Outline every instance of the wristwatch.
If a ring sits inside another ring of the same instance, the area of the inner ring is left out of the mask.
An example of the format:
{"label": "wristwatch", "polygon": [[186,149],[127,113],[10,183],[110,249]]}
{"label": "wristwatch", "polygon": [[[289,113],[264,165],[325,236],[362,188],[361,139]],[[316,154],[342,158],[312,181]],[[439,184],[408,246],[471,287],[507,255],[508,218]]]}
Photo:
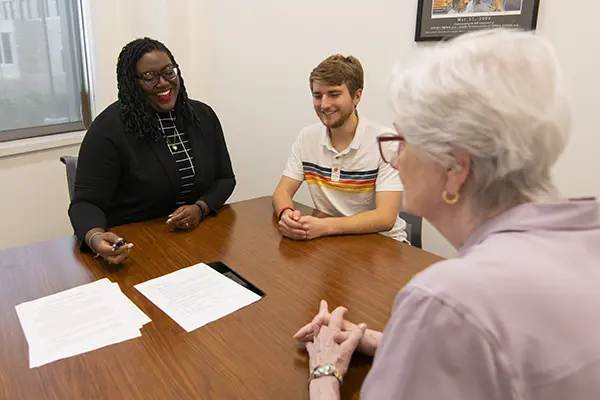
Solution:
{"label": "wristwatch", "polygon": [[342,384],[343,378],[337,367],[331,364],[323,364],[325,365],[320,365],[315,368],[310,375],[309,379],[309,383],[314,379],[323,377],[328,376],[333,376],[338,380],[340,384]]}

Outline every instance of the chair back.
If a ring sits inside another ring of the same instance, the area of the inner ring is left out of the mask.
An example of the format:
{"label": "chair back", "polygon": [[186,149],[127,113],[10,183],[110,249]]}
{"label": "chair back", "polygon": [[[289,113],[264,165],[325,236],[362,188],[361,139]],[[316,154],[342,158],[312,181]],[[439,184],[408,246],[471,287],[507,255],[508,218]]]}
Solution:
{"label": "chair back", "polygon": [[422,218],[402,211],[398,214],[406,223],[406,228],[407,238],[411,244],[415,247],[422,248]]}
{"label": "chair back", "polygon": [[74,191],[75,179],[77,167],[77,162],[78,158],[75,156],[64,156],[60,157],[60,161],[65,165],[66,171],[66,175],[69,193],[70,200],[72,200],[74,195]]}

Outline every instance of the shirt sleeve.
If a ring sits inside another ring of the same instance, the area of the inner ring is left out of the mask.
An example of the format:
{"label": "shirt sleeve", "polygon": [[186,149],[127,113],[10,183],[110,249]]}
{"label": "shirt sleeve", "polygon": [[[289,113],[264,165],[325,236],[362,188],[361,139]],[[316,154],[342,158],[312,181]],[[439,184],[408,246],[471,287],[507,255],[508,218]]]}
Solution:
{"label": "shirt sleeve", "polygon": [[208,107],[209,116],[213,121],[213,132],[215,136],[215,144],[214,153],[216,158],[215,167],[217,170],[216,179],[212,187],[204,193],[199,199],[203,201],[209,206],[210,210],[213,214],[220,209],[231,195],[236,185],[236,181],[230,157],[226,143],[221,123],[217,115],[212,108]]}
{"label": "shirt sleeve", "polygon": [[391,191],[393,192],[398,191],[400,192],[404,190],[404,188],[399,176],[398,172],[389,164],[383,161],[380,156],[380,160],[376,182],[376,192],[387,192]]}
{"label": "shirt sleeve", "polygon": [[121,164],[118,152],[115,145],[104,132],[112,128],[110,120],[102,119],[97,119],[91,126],[82,143],[79,153],[74,192],[74,196],[69,208],[69,215],[76,236],[81,242],[83,250],[86,246],[83,240],[87,232],[93,228],[107,229],[106,211],[115,192],[120,178]]}
{"label": "shirt sleeve", "polygon": [[361,399],[393,400],[426,400],[435,399],[454,400],[477,399],[497,400],[512,398],[508,379],[499,360],[498,353],[469,318],[437,298],[419,288],[407,287],[398,294],[394,311],[382,338],[380,345],[376,353],[373,366],[362,388]]}
{"label": "shirt sleeve", "polygon": [[302,160],[301,152],[302,144],[302,132],[293,144],[291,156],[289,158],[283,174],[285,176],[298,181],[304,181],[304,170]]}

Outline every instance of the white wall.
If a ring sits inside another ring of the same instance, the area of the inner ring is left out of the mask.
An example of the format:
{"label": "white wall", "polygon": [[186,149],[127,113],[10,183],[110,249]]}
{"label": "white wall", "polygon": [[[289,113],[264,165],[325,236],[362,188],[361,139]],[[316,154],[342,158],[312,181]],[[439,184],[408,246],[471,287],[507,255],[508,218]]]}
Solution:
{"label": "white wall", "polygon": [[[239,179],[235,198],[248,198],[270,193],[279,178],[294,139],[303,126],[315,121],[308,84],[309,71],[329,54],[337,52],[353,54],[360,59],[365,69],[365,91],[360,107],[362,113],[385,124],[390,124],[391,114],[387,106],[388,92],[386,83],[395,62],[411,55],[418,47],[413,40],[417,1],[381,0],[366,3],[360,0],[306,0],[302,2],[286,2],[267,0],[250,1],[212,1],[211,31],[216,47],[213,58],[218,67],[212,76],[211,97],[205,97],[215,108],[222,119]],[[600,146],[600,138],[595,135],[596,121],[594,111],[599,110],[600,83],[595,77],[600,69],[600,49],[592,29],[596,21],[592,13],[581,13],[586,8],[593,9],[597,2],[591,0],[578,0],[578,7],[566,7],[563,0],[544,0],[541,6],[538,25],[539,34],[550,39],[555,45],[564,68],[574,103],[575,133],[568,149],[556,170],[557,181],[567,195],[600,195],[600,181],[596,176],[600,168],[600,160],[594,154]],[[442,255],[451,257],[456,251],[427,223],[424,228],[425,249]],[[301,198],[306,199],[306,191]]]}
{"label": "white wall", "polygon": [[71,234],[70,225],[67,214],[68,196],[64,167],[59,161],[59,157],[63,155],[77,155],[78,146],[71,146],[51,150],[31,153],[21,156],[0,158],[0,249],[16,246]]}
{"label": "white wall", "polygon": [[598,118],[600,110],[600,82],[597,78],[600,67],[600,45],[594,36],[595,27],[598,23],[592,11],[599,4],[592,0],[578,0],[577,7],[567,6],[561,0],[547,0],[542,2],[538,34],[549,39],[555,47],[564,71],[571,97],[574,123],[574,131],[567,149],[555,168],[555,179],[564,193],[570,196],[600,196],[600,158],[598,154],[600,147],[600,126]]}
{"label": "white wall", "polygon": [[208,17],[205,11],[207,1],[181,0],[176,8],[167,0],[130,0],[126,1],[114,0],[84,0],[89,43],[95,112],[99,113],[107,106],[116,100],[117,95],[116,78],[116,68],[117,58],[123,46],[135,38],[147,36],[164,42],[171,50],[184,71],[186,83],[197,96],[204,92],[210,75],[208,65],[208,37],[203,19]]}
{"label": "white wall", "polygon": [[[115,63],[121,47],[136,36],[147,35],[164,41],[173,51],[182,69],[191,96],[211,104],[221,118],[239,182],[231,201],[269,195],[278,181],[294,139],[302,127],[315,121],[308,84],[309,71],[324,58],[333,52],[350,53],[360,58],[366,72],[365,93],[360,109],[363,114],[388,125],[392,117],[387,104],[387,82],[393,63],[408,56],[418,47],[413,41],[416,1],[380,0],[367,3],[357,0],[286,2],[267,0],[242,1],[180,0],[177,7],[167,6],[167,0],[87,1],[92,24],[92,48],[96,111],[100,111],[116,98]],[[566,7],[563,0],[546,0],[541,4],[538,33],[554,42],[564,67],[574,104],[575,133],[567,151],[556,169],[556,180],[567,195],[600,195],[600,183],[595,175],[600,169],[600,159],[593,154],[600,146],[600,138],[594,135],[600,83],[595,77],[600,68],[600,53],[593,29],[595,21],[594,13],[581,13],[585,8],[594,9],[594,0],[579,0],[578,7]],[[0,159],[0,216],[3,228],[0,232],[0,248],[71,234],[66,212],[68,202],[62,167],[55,159],[62,153],[76,153],[77,147]],[[427,224],[424,235],[425,249],[450,257],[455,251]],[[24,188],[6,190],[7,184],[26,180],[30,183]],[[299,198],[308,200],[305,190]]]}

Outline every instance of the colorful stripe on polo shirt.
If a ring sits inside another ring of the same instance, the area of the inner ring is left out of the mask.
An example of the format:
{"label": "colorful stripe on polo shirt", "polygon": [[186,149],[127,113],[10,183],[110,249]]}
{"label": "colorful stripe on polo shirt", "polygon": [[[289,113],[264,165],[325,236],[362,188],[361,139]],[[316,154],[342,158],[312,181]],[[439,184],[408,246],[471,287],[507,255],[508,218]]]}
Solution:
{"label": "colorful stripe on polo shirt", "polygon": [[308,184],[344,192],[361,193],[375,191],[378,169],[363,171],[340,171],[340,177],[338,181],[332,181],[332,168],[323,167],[313,163],[303,162],[304,177]]}

